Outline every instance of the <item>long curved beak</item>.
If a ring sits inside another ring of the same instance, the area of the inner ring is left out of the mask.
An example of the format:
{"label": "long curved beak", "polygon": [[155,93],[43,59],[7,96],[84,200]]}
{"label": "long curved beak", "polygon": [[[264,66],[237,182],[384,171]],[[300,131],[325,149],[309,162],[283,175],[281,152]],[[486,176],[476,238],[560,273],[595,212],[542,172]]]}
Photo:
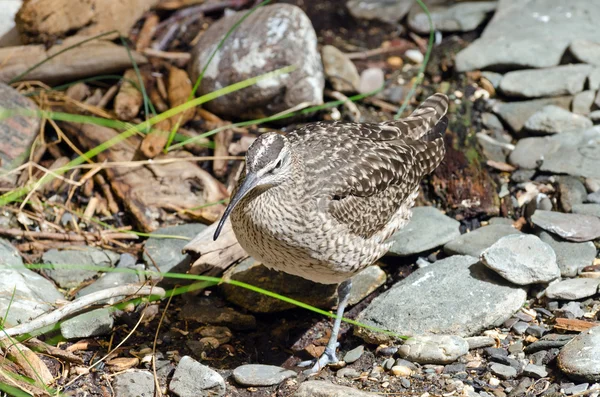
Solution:
{"label": "long curved beak", "polygon": [[213,237],[213,241],[217,239],[226,220],[232,211],[235,207],[246,195],[249,192],[256,186],[258,182],[258,176],[254,173],[248,173],[236,193],[231,199],[223,214],[223,215],[218,224],[215,232]]}

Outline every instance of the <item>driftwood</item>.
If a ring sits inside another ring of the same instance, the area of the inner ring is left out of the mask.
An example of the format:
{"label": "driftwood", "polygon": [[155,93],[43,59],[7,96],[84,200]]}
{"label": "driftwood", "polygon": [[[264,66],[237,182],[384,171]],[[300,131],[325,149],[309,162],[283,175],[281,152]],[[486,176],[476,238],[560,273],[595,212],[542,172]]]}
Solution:
{"label": "driftwood", "polygon": [[[154,231],[163,222],[178,216],[185,219],[189,219],[186,211],[204,204],[212,203],[225,199],[228,195],[225,187],[207,172],[193,162],[183,160],[164,164],[149,164],[133,167],[123,165],[116,167],[107,166],[105,172],[114,193],[136,220],[140,228],[146,231]],[[61,122],[60,125],[69,138],[77,142],[82,150],[89,150],[116,137],[118,133],[113,129],[93,125]],[[139,137],[134,136],[122,141],[96,156],[99,162],[128,162],[132,160],[140,141]],[[211,223],[218,219],[225,206],[220,204],[208,206],[192,213],[197,218],[204,222]],[[176,152],[157,157],[157,160],[191,157],[188,152]]]}
{"label": "driftwood", "polygon": [[198,255],[198,257],[191,266],[190,273],[195,274],[204,274],[214,276],[221,275],[229,266],[249,256],[239,244],[236,238],[229,220],[227,220],[217,240],[213,242],[213,236],[218,223],[214,223],[199,234],[183,248],[183,252],[186,253]]}
{"label": "driftwood", "polygon": [[[106,41],[96,40],[84,44],[67,51],[44,63],[21,78],[21,80],[38,80],[50,84],[55,84],[98,75],[116,73],[132,67],[132,64],[126,49],[122,46]],[[34,45],[0,48],[0,82],[8,82],[38,63],[66,48],[82,41],[82,37],[74,37],[65,40],[62,44],[53,46],[47,51],[43,45]],[[147,63],[147,58],[132,50],[131,55],[137,64]]]}
{"label": "driftwood", "polygon": [[49,43],[74,33],[79,36],[94,36],[99,34],[116,30],[123,36],[127,36],[135,23],[145,12],[158,3],[158,0],[130,0],[126,1],[118,0],[29,0],[24,2],[15,19],[17,27],[21,34],[21,38],[24,43]]}
{"label": "driftwood", "polygon": [[556,330],[569,331],[581,332],[586,331],[591,328],[598,326],[600,323],[598,322],[592,322],[583,320],[575,319],[560,318],[556,318],[554,327]]}

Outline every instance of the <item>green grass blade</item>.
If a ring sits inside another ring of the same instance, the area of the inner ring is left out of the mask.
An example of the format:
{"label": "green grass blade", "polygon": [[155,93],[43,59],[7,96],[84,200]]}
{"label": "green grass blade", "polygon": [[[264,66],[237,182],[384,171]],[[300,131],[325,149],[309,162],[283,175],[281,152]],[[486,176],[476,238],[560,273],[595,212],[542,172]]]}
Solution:
{"label": "green grass blade", "polygon": [[7,384],[0,382],[0,391],[1,391],[7,395],[5,396],[18,397],[31,397],[33,396],[23,391],[22,390]]}

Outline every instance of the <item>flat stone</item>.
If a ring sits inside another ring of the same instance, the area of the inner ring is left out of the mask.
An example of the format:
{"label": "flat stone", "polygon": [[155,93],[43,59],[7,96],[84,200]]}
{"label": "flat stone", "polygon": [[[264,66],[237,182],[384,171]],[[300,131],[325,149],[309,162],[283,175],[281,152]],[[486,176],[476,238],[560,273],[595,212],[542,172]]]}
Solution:
{"label": "flat stone", "polygon": [[346,6],[353,17],[358,19],[379,20],[390,23],[395,23],[401,20],[407,15],[413,4],[413,0],[351,0],[346,2]]}
{"label": "flat stone", "polygon": [[[440,5],[430,5],[429,11],[436,30],[444,32],[465,32],[474,30],[485,20],[488,15],[496,9],[497,1],[480,1],[478,2],[468,2],[455,4],[450,6]],[[428,34],[430,29],[428,17],[418,5],[414,5],[411,10],[408,17],[408,24],[411,29],[420,34]]]}
{"label": "flat stone", "polygon": [[365,392],[348,386],[343,386],[320,380],[309,380],[302,383],[292,396],[293,397],[375,397],[379,394]]}
{"label": "flat stone", "polygon": [[593,216],[600,217],[600,204],[596,204],[592,203],[593,204],[578,204],[574,205],[572,209],[573,213]]}
{"label": "flat stone", "polygon": [[504,148],[498,144],[498,141],[491,137],[487,134],[481,132],[476,134],[477,141],[479,145],[482,149],[483,155],[485,159],[503,163],[506,162],[506,153]]}
{"label": "flat stone", "polygon": [[598,292],[598,288],[600,284],[600,279],[588,278],[576,278],[572,279],[567,279],[550,285],[545,292],[546,296],[550,299],[573,300],[580,300],[594,295]]}
{"label": "flat stone", "polygon": [[573,132],[589,128],[593,126],[592,121],[586,117],[578,114],[573,113],[554,105],[548,105],[531,116],[524,125],[524,129],[530,132],[538,134],[554,134],[568,132]]}
{"label": "flat stone", "polygon": [[[15,115],[4,119],[0,123],[0,139],[3,143],[0,147],[0,173],[12,170],[18,167],[28,160],[28,152],[31,145],[40,132],[40,119],[37,117],[33,117],[22,115]],[[11,109],[18,109],[39,110],[38,106],[30,99],[22,95],[16,90],[8,85],[0,82],[0,108]],[[0,187],[10,189],[14,185],[20,173],[14,173],[10,175],[0,177]],[[3,3],[3,15],[6,10]]]}
{"label": "flat stone", "polygon": [[[51,249],[43,254],[42,260],[45,265],[49,265],[51,267],[42,269],[42,273],[53,280],[62,288],[70,288],[79,286],[83,282],[91,279],[100,274],[101,269],[111,267],[119,260],[119,255],[111,251],[97,249],[97,248],[87,246],[77,249],[69,249],[60,251],[55,249]],[[71,267],[61,267],[58,265],[70,265]],[[100,270],[93,270],[94,267]],[[81,268],[76,267],[81,266]]]}
{"label": "flat stone", "polygon": [[513,330],[516,334],[520,335],[524,334],[527,329],[529,326],[529,324],[525,322],[521,321],[519,321],[513,325],[512,328],[512,332]]}
{"label": "flat stone", "polygon": [[500,83],[500,90],[507,96],[531,98],[536,98],[550,96],[572,95],[583,91],[584,85],[590,72],[592,71],[592,66],[578,64],[559,66],[553,68],[524,70],[515,71],[506,73]]}
{"label": "flat stone", "polygon": [[495,344],[495,339],[492,338],[488,336],[472,336],[474,337],[470,337],[464,338],[467,342],[469,346],[469,350],[471,350],[486,347],[494,346]]}
{"label": "flat stone", "polygon": [[527,364],[523,370],[523,375],[537,379],[544,378],[548,376],[548,373],[545,367],[543,366],[532,364]]}
{"label": "flat stone", "polygon": [[596,65],[600,66],[600,43],[596,41],[589,40],[583,39],[574,40],[570,45],[569,49],[572,55],[578,60],[583,63],[589,64]]}
{"label": "flat stone", "polygon": [[[156,266],[162,273],[169,272],[179,272],[183,273],[187,272],[191,263],[191,257],[187,254],[182,253],[183,247],[190,241],[185,238],[191,239],[204,230],[207,226],[199,223],[192,223],[176,226],[170,226],[158,229],[152,233],[145,243],[143,257],[144,261],[150,269],[156,270]],[[160,237],[161,235],[166,236],[180,236],[184,238],[169,238]],[[180,282],[180,280],[169,280],[164,280],[173,283]],[[154,235],[159,237],[152,237]]]}
{"label": "flat stone", "polygon": [[114,323],[113,311],[108,308],[100,308],[75,316],[60,323],[61,335],[67,339],[76,339],[109,334],[112,330]]}
{"label": "flat stone", "polygon": [[541,339],[532,343],[525,348],[525,353],[530,354],[544,350],[550,350],[548,349],[558,348],[563,346],[573,339],[573,335],[548,334]]}
{"label": "flat stone", "polygon": [[560,353],[557,358],[559,368],[568,376],[574,379],[579,380],[594,382],[600,381],[600,327],[597,326],[581,333],[577,336],[568,344],[562,348]]}
{"label": "flat stone", "polygon": [[[432,265],[417,270],[372,301],[370,305],[358,316],[358,321],[402,335],[418,335],[453,334],[463,336],[475,335],[482,331],[501,324],[519,310],[526,298],[526,290],[509,284],[503,279],[470,256],[454,256],[438,261]],[[385,335],[357,327],[354,332],[370,343],[389,343],[390,337]]]}
{"label": "flat stone", "polygon": [[587,201],[591,203],[600,204],[600,191],[596,191],[587,195]]}
{"label": "flat stone", "polygon": [[583,183],[579,179],[568,176],[563,176],[558,178],[558,187],[559,199],[561,206],[565,212],[572,212],[573,205],[584,203],[583,202],[587,195],[587,191]]}
{"label": "flat stone", "polygon": [[577,0],[566,2],[559,0],[539,0],[527,1],[512,0],[499,2],[497,10],[480,37],[456,55],[456,69],[460,72],[490,68],[498,69],[545,68],[559,65],[567,49],[574,40],[598,40],[597,22],[600,17],[600,4],[584,0]]}
{"label": "flat stone", "polygon": [[585,313],[581,308],[581,304],[576,301],[571,301],[562,306],[561,309],[557,311],[557,316],[563,316],[567,318],[582,318]]}
{"label": "flat stone", "polygon": [[[309,280],[272,269],[266,267],[252,258],[248,258],[228,270],[225,274],[228,279],[244,282],[264,289],[269,290],[314,306],[330,309],[337,304],[337,285],[316,283]],[[282,311],[296,307],[295,305],[248,290],[224,283],[220,286],[227,300],[255,313],[269,313]],[[385,283],[387,275],[377,264],[363,270],[352,277],[352,287],[348,304],[353,305],[359,302]],[[312,291],[308,295],[306,291]]]}
{"label": "flat stone", "polygon": [[495,363],[490,366],[490,371],[495,375],[503,379],[509,379],[513,378],[517,376],[517,370],[514,368],[510,366],[502,364],[496,363]]}
{"label": "flat stone", "polygon": [[556,261],[556,255],[552,248],[537,237],[533,235],[510,235],[501,238],[481,254],[482,263],[499,274],[504,278],[513,283],[520,285],[526,285],[538,283],[547,283],[560,277],[560,271]]}
{"label": "flat stone", "polygon": [[590,113],[597,93],[593,90],[588,90],[580,93],[574,96],[572,104],[572,112],[578,114],[586,116]]}
{"label": "flat stone", "polygon": [[522,169],[532,170],[538,168],[547,155],[560,149],[560,142],[547,138],[535,137],[519,139],[514,149],[510,154],[508,159],[510,163]]}
{"label": "flat stone", "polygon": [[169,385],[169,390],[180,397],[215,396],[223,396],[226,391],[225,381],[221,375],[207,366],[200,363],[188,356],[183,356],[179,362]]}
{"label": "flat stone", "polygon": [[555,151],[546,155],[540,167],[541,170],[557,174],[566,174],[574,176],[589,178],[600,178],[600,126],[595,126],[583,132],[557,134],[551,138],[560,143],[560,147]]}
{"label": "flat stone", "polygon": [[115,397],[129,397],[133,396],[146,397],[150,397],[155,395],[155,383],[153,374],[149,371],[132,369],[127,371],[115,374],[112,378],[112,389],[113,387]]}
{"label": "flat stone", "polygon": [[581,383],[583,384],[574,385],[566,387],[563,387],[562,389],[566,395],[579,395],[584,392],[588,389],[589,385],[588,383]]}
{"label": "flat stone", "polygon": [[250,364],[237,367],[233,372],[233,379],[239,384],[243,386],[267,386],[276,385],[289,378],[297,376],[296,372],[272,365]]}
{"label": "flat stone", "polygon": [[555,253],[558,266],[563,277],[575,277],[583,268],[592,264],[596,255],[596,248],[592,242],[576,243],[562,240],[561,238],[545,231],[541,231],[539,236],[542,241],[551,246]]}
{"label": "flat stone", "polygon": [[388,254],[403,256],[413,255],[439,247],[460,236],[460,223],[444,214],[439,210],[433,207],[414,207],[412,217],[408,224],[395,233],[391,238],[393,244]]}
{"label": "flat stone", "polygon": [[492,110],[515,133],[520,132],[529,118],[538,111],[549,105],[554,105],[569,110],[572,102],[573,96],[562,96],[564,97],[549,98],[512,102],[496,102],[493,106]]}
{"label": "flat stone", "polygon": [[230,307],[225,307],[223,303],[209,297],[203,297],[187,303],[181,308],[180,317],[183,320],[191,320],[207,324],[219,326],[224,326],[236,330],[248,330],[256,328],[256,320],[254,316],[248,314],[244,314],[237,311]]}
{"label": "flat stone", "polygon": [[18,251],[6,240],[0,238],[0,290],[5,292],[0,294],[0,317],[7,320],[5,326],[15,326],[22,323],[26,323],[35,318],[53,309],[56,301],[66,299],[56,288],[53,283],[35,272],[26,268]]}
{"label": "flat stone", "polygon": [[343,361],[347,363],[348,364],[354,363],[356,361],[361,357],[364,352],[364,347],[365,346],[361,345],[347,352],[344,356]]}
{"label": "flat stone", "polygon": [[532,180],[536,173],[536,171],[532,169],[519,169],[517,170],[511,174],[511,181],[515,183],[521,183],[528,182],[532,181]]}
{"label": "flat stone", "polygon": [[600,218],[588,215],[576,214],[568,214],[551,211],[536,210],[530,220],[537,226],[547,231],[558,235],[566,240],[578,242],[590,241],[600,237]]}
{"label": "flat stone", "polygon": [[600,67],[595,67],[589,75],[588,78],[588,88],[593,91],[596,91],[600,89]]}
{"label": "flat stone", "polygon": [[447,364],[455,361],[460,357],[468,353],[469,347],[468,343],[461,337],[454,335],[437,335],[425,336],[419,335],[406,340],[403,345],[399,347],[398,354],[404,359],[422,364]]}
{"label": "flat stone", "polygon": [[504,127],[502,123],[498,117],[495,114],[487,112],[485,112],[481,114],[481,120],[483,124],[487,129],[494,130],[503,131]]}
{"label": "flat stone", "polygon": [[[252,119],[273,115],[305,102],[315,105],[323,104],[323,90],[325,81],[320,54],[317,48],[317,37],[310,20],[301,8],[288,4],[274,4],[259,8],[249,16],[235,29],[217,52],[206,70],[198,91],[199,96],[213,92],[219,89],[255,76],[290,65],[297,65],[296,69],[289,73],[264,80],[244,89],[217,98],[206,103],[206,108],[215,113],[239,119]],[[195,81],[204,68],[213,52],[227,33],[247,12],[241,11],[219,19],[204,32],[192,50],[189,71],[191,80]]]}
{"label": "flat stone", "polygon": [[444,247],[444,251],[449,254],[468,255],[478,257],[482,254],[483,251],[491,246],[501,238],[509,235],[518,234],[522,234],[520,231],[509,225],[490,225],[473,230],[475,231],[464,234],[448,243]]}
{"label": "flat stone", "polygon": [[321,51],[324,69],[325,74],[328,80],[336,91],[345,92],[357,92],[360,82],[360,76],[355,65],[345,54],[335,47],[331,45],[324,45]]}

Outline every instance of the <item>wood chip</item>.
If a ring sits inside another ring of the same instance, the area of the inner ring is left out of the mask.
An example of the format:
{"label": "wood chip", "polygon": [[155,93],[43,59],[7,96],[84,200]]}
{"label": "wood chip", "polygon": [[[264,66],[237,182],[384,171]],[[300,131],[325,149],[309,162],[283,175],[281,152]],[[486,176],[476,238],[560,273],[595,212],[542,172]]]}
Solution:
{"label": "wood chip", "polygon": [[556,318],[554,328],[558,330],[569,331],[582,332],[594,327],[600,325],[600,322],[593,322],[576,319],[560,318]]}
{"label": "wood chip", "polygon": [[136,367],[140,361],[137,357],[120,357],[119,358],[115,358],[108,361],[106,363],[112,371],[119,372],[124,371],[128,369]]}
{"label": "wood chip", "polygon": [[158,16],[154,12],[146,18],[138,36],[136,44],[136,51],[142,51],[147,48],[150,44],[156,28],[160,20]]}
{"label": "wood chip", "polygon": [[[124,74],[123,81],[118,93],[115,98],[114,105],[115,114],[122,120],[127,121],[133,120],[132,119],[137,116],[143,103],[143,97],[139,87],[140,83],[134,69],[128,69]],[[138,87],[134,86],[132,82],[136,83]]]}

